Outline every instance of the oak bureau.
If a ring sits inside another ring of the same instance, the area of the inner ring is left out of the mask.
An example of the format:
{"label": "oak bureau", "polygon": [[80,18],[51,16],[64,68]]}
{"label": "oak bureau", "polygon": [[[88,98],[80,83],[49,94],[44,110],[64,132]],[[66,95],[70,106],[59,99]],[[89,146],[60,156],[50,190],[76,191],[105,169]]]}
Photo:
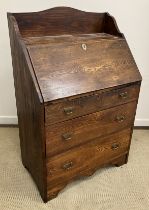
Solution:
{"label": "oak bureau", "polygon": [[53,198],[70,182],[78,177],[91,175],[99,168],[110,163],[117,166],[127,163],[135,115],[138,99],[141,81],[141,77],[124,35],[118,29],[115,19],[107,13],[92,13],[66,7],[57,7],[45,11],[29,13],[7,13],[8,20],[12,58],[16,100],[22,160],[23,164],[29,171],[37,185],[44,203]]}

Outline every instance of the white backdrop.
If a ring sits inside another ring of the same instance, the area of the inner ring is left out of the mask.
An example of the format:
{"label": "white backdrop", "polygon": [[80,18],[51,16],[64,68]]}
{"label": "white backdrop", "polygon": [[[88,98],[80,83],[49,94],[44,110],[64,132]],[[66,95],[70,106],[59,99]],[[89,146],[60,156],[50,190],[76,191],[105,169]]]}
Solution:
{"label": "white backdrop", "polygon": [[14,89],[12,71],[10,48],[9,42],[8,29],[7,23],[6,12],[25,12],[38,11],[46,9],[57,6],[68,6],[80,9],[87,11],[100,12],[108,12],[113,15],[116,19],[120,30],[124,33],[139,68],[143,77],[143,81],[139,101],[136,118],[135,125],[144,126],[149,126],[149,60],[149,0],[111,0],[69,0],[43,0],[45,1],[37,0],[27,0],[23,1],[17,0],[0,0],[0,124],[13,124],[17,123],[17,117],[16,110]]}

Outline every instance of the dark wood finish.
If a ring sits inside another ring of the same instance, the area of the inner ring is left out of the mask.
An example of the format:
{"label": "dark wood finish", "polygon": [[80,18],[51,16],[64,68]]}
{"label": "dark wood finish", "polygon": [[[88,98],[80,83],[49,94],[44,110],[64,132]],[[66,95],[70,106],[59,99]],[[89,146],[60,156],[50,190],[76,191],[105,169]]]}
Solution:
{"label": "dark wood finish", "polygon": [[[60,123],[59,123],[46,127],[46,147],[47,151],[46,152],[47,156],[55,155],[56,154],[64,151],[80,144],[82,144],[94,138],[110,134],[123,129],[132,125],[136,108],[136,102],[132,102],[127,104],[104,110],[104,111],[97,112],[77,118]],[[70,139],[64,139],[63,135],[69,134]],[[124,119],[118,119],[122,117],[124,117]]]}
{"label": "dark wood finish", "polygon": [[31,45],[40,45],[45,44],[58,43],[66,42],[66,41],[70,43],[70,42],[74,42],[77,43],[77,41],[83,41],[81,42],[88,40],[94,39],[94,41],[99,41],[99,39],[109,39],[111,40],[116,39],[120,39],[120,37],[114,35],[103,33],[92,33],[88,34],[68,34],[62,35],[50,36],[28,37],[23,37],[23,40],[27,47],[29,47]]}
{"label": "dark wood finish", "polygon": [[[138,71],[125,39],[102,39],[100,38],[95,40],[91,37],[92,38],[82,41],[78,40],[78,36],[75,36],[73,43],[68,41],[66,37],[64,42],[64,37],[61,43],[61,36],[59,36],[59,40],[45,45],[29,45],[28,49],[34,69],[36,73],[37,79],[43,96],[44,102],[72,96],[73,95],[82,94],[86,92],[96,91],[96,90],[108,88],[133,82],[140,80],[140,75]],[[86,51],[82,49],[82,44],[85,43],[87,47]]]}
{"label": "dark wood finish", "polygon": [[62,184],[62,182],[54,186],[48,188],[47,193],[48,200],[50,200],[56,197],[57,197],[58,193],[64,188],[65,188],[66,185],[72,181],[81,177],[89,176],[93,175],[98,168],[111,164],[117,166],[117,167],[122,166],[122,165],[127,163],[127,154],[123,154],[125,155],[122,155],[118,157],[113,159],[114,160],[109,160],[109,163],[104,163],[104,161],[101,165],[94,167],[96,168],[89,168],[89,167],[85,170],[82,171],[82,174],[80,171],[79,175],[73,178],[67,182],[63,182]]}
{"label": "dark wood finish", "polygon": [[[53,197],[53,187],[57,188],[59,185],[63,184],[67,184],[68,182],[76,177],[84,176],[86,172],[88,169],[93,170],[104,164],[108,164],[110,162],[108,161],[114,160],[118,157],[122,156],[126,154],[128,150],[129,142],[131,132],[130,128],[114,134],[106,137],[100,138],[98,138],[84,145],[82,145],[78,147],[68,151],[64,153],[53,157],[54,158],[47,159],[47,171],[48,189],[48,193],[49,197],[52,188],[52,195]],[[115,162],[113,161],[113,164],[119,164],[119,161]],[[56,195],[59,191],[59,188],[58,191],[54,192]],[[115,148],[114,145],[118,145]]]}
{"label": "dark wood finish", "polygon": [[100,167],[109,164],[120,166],[128,162],[128,158],[133,126],[138,99],[141,81],[141,76],[131,53],[124,35],[120,32],[114,18],[107,13],[93,13],[81,11],[72,8],[64,7],[57,7],[45,11],[29,13],[8,13],[8,20],[12,58],[16,100],[18,117],[22,162],[31,174],[37,185],[42,198],[45,202],[53,198],[71,181],[81,176],[87,176],[91,175]]}
{"label": "dark wood finish", "polygon": [[19,131],[21,151],[22,161],[23,165],[27,168],[33,177],[38,187],[42,197],[45,201],[46,197],[46,185],[45,176],[46,172],[45,161],[44,162],[45,156],[44,129],[44,108],[41,104],[42,97],[37,83],[35,78],[31,64],[26,50],[24,45],[20,42],[19,37],[19,33],[16,22],[12,16],[8,14],[8,19],[10,35],[11,39],[11,47],[13,66],[14,72],[13,70],[15,90],[17,110],[18,117]]}
{"label": "dark wood finish", "polygon": [[[139,93],[140,88],[140,84],[135,84],[137,83],[122,87],[117,87],[113,89],[113,88],[107,91],[108,90],[102,90],[94,92],[90,94],[84,95],[80,97],[80,96],[68,98],[61,101],[57,101],[45,106],[45,114],[46,112],[45,119],[45,123],[48,125],[63,121],[77,117],[95,112],[114,106],[120,105],[129,102],[137,100]],[[72,108],[72,112],[70,113],[66,113],[64,109]]]}
{"label": "dark wood finish", "polygon": [[[113,18],[107,13],[96,13],[86,12],[71,8],[67,7],[57,7],[51,9],[39,12],[25,13],[16,13],[12,14],[14,15],[16,19],[21,32],[22,37],[35,36],[41,36],[71,34],[79,34],[102,33],[105,31],[110,34],[111,33],[118,36],[122,36],[122,35],[118,29],[117,25],[114,22]],[[106,25],[105,23],[105,18],[107,23]],[[112,23],[112,28],[111,26]]]}

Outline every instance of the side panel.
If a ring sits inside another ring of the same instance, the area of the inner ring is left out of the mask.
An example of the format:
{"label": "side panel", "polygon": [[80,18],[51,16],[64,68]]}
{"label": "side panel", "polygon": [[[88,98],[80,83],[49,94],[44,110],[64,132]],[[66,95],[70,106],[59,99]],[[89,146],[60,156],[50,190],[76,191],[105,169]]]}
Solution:
{"label": "side panel", "polygon": [[45,162],[45,155],[44,132],[44,107],[41,102],[42,98],[35,79],[33,76],[33,72],[28,58],[28,55],[25,48],[22,44],[19,36],[19,32],[14,18],[8,13],[8,20],[10,36],[10,40],[12,56],[13,69],[15,89],[16,101],[18,117],[19,129],[20,140],[22,160],[24,166],[28,169],[36,183],[40,191],[42,198],[46,200],[45,194],[46,190],[46,184],[45,177],[46,173]]}

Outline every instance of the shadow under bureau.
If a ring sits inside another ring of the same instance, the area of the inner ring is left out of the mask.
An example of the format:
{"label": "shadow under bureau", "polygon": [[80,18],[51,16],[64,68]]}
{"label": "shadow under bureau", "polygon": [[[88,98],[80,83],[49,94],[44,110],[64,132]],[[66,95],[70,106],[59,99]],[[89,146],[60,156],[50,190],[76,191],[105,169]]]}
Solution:
{"label": "shadow under bureau", "polygon": [[115,19],[107,13],[93,13],[81,11],[72,8],[64,7],[57,7],[45,11],[29,13],[8,13],[8,19],[11,47],[17,111],[18,117],[21,152],[23,165],[28,169],[36,183],[42,197],[45,202],[57,196],[58,192],[62,190],[68,183],[78,177],[91,175],[96,169],[107,164],[113,164],[119,166],[127,162],[128,158],[133,126],[138,99],[141,81],[141,77],[126,40],[124,36],[118,29]]}

